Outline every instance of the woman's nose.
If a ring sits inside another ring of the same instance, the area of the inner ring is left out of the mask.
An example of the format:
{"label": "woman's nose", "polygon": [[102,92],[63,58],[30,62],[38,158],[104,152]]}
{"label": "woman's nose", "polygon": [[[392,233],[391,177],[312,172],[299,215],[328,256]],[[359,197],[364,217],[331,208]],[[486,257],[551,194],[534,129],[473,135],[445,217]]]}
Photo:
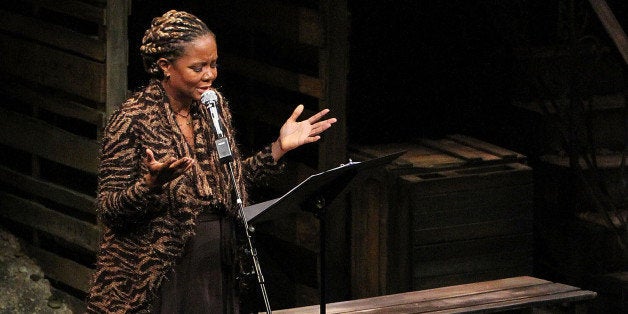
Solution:
{"label": "woman's nose", "polygon": [[207,81],[214,79],[215,79],[216,75],[215,74],[212,70],[209,70],[204,73],[202,77],[202,80]]}

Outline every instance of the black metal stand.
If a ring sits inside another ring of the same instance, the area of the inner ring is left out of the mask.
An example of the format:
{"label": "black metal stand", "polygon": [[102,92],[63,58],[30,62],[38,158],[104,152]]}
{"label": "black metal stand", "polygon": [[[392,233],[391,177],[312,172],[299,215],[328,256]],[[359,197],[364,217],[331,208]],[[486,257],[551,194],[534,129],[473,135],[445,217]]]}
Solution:
{"label": "black metal stand", "polygon": [[237,203],[240,217],[243,224],[244,229],[254,266],[254,270],[257,276],[258,283],[260,287],[261,292],[264,302],[267,314],[272,314],[272,312],[268,296],[265,285],[265,281],[262,272],[258,257],[257,252],[252,242],[248,221],[245,213],[243,204],[235,175],[233,169],[232,162],[228,162],[228,167],[234,189],[237,199]]}
{"label": "black metal stand", "polygon": [[216,132],[216,150],[219,162],[223,164],[227,164],[229,173],[233,187],[234,194],[238,208],[238,214],[243,224],[245,234],[254,266],[254,271],[257,276],[258,281],[267,312],[268,314],[272,314],[268,295],[265,286],[265,282],[255,247],[253,245],[247,218],[245,212],[243,203],[237,180],[233,168],[233,155],[230,147],[229,140],[223,132],[217,107],[218,97],[215,91],[209,90],[202,94],[201,103],[207,106],[207,110],[210,112],[213,130]]}
{"label": "black metal stand", "polygon": [[327,208],[349,184],[358,172],[353,170],[340,175],[321,189],[317,195],[310,199],[302,205],[303,210],[313,213],[318,220],[319,224],[319,308],[321,314],[325,314],[327,301],[326,298],[326,282],[327,278],[326,273],[326,225],[327,223],[326,218]]}
{"label": "black metal stand", "polygon": [[253,223],[257,223],[277,219],[299,208],[303,211],[311,212],[318,219],[320,231],[319,268],[320,313],[324,314],[326,309],[326,216],[328,208],[349,185],[360,171],[387,164],[406,152],[398,152],[386,156],[357,163],[350,162],[345,165],[311,176],[280,198],[260,203],[250,206],[244,210],[248,212],[247,220]]}

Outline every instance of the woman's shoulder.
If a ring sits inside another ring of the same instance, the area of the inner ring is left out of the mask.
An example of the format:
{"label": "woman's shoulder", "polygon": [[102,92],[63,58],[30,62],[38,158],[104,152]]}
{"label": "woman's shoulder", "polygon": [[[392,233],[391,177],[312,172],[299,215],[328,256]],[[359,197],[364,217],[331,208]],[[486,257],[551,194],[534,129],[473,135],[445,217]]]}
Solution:
{"label": "woman's shoulder", "polygon": [[130,116],[139,115],[144,115],[150,112],[154,112],[158,109],[160,104],[163,104],[163,96],[160,88],[153,83],[151,83],[132,93],[119,107],[116,111],[119,115]]}

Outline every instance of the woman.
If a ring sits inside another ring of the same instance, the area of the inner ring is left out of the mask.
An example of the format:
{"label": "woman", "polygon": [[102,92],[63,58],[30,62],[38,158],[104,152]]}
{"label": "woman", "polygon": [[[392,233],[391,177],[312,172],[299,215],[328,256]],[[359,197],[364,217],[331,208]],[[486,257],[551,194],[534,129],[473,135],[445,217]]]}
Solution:
{"label": "woman", "polygon": [[[97,259],[93,283],[88,296],[87,308],[89,312],[116,313],[228,313],[239,312],[235,291],[232,247],[236,205],[233,200],[233,187],[224,165],[219,164],[214,144],[216,139],[208,110],[199,101],[202,93],[210,89],[217,76],[217,49],[215,36],[202,21],[189,13],[172,10],[153,20],[142,41],[141,52],[145,68],[151,77],[149,85],[127,100],[110,118],[103,138],[97,202],[98,215],[103,224],[103,238]],[[219,96],[219,110],[235,159],[234,170],[243,199],[246,203],[246,184],[278,171],[280,167],[278,161],[287,151],[318,140],[319,134],[336,122],[335,118],[320,120],[329,110],[324,110],[304,121],[296,122],[304,107],[299,105],[280,130],[277,140],[252,157],[240,160],[235,142],[229,110],[223,98]]]}

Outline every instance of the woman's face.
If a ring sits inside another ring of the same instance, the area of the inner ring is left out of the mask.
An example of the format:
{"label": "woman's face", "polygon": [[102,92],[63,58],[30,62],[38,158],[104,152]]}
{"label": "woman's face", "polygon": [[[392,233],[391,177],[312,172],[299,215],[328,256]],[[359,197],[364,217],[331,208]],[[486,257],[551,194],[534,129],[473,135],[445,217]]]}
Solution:
{"label": "woman's face", "polygon": [[217,76],[217,57],[218,59],[217,46],[214,37],[209,35],[198,38],[188,43],[184,44],[184,52],[179,58],[171,62],[165,59],[160,59],[158,62],[164,73],[170,77],[163,80],[163,85],[171,101],[176,102],[180,105],[188,105],[194,100],[199,101],[203,92],[211,88],[213,82]]}

